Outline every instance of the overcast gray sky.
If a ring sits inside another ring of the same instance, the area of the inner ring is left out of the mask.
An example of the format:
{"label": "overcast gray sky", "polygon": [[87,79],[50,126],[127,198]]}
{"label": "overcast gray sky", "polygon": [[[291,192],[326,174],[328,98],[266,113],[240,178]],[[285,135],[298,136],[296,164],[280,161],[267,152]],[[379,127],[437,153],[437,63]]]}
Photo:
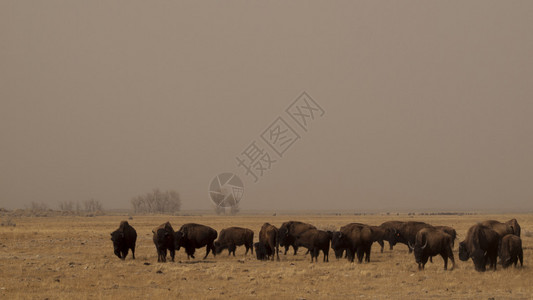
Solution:
{"label": "overcast gray sky", "polygon": [[[240,206],[244,209],[352,209],[356,210],[433,209],[466,210],[474,209],[533,210],[533,1],[90,1],[0,1],[0,207],[15,208],[42,201],[56,208],[58,201],[98,199],[108,208],[130,208],[130,199],[155,187],[179,191],[185,209],[203,209],[212,207],[207,192],[210,179],[222,172],[233,172],[243,179],[246,191]],[[261,139],[260,134],[280,116],[301,136],[280,158]],[[256,183],[235,160],[254,140],[276,160]],[[326,111],[322,117],[316,116],[305,132],[284,111],[304,90]]]}

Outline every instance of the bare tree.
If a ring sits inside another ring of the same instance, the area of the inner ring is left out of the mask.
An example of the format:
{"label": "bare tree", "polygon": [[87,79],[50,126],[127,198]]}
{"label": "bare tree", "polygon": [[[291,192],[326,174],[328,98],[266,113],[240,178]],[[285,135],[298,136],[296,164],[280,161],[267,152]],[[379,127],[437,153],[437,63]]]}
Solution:
{"label": "bare tree", "polygon": [[132,198],[131,202],[134,213],[174,213],[179,211],[181,207],[181,201],[179,195],[176,191],[172,190],[163,192],[156,188],[152,192]]}
{"label": "bare tree", "polygon": [[103,207],[101,203],[97,200],[90,198],[92,199],[83,201],[83,210],[86,212],[94,213],[99,212],[103,212]]}
{"label": "bare tree", "polygon": [[73,212],[74,210],[74,202],[72,201],[63,201],[59,203],[59,208],[61,211],[68,212]]}

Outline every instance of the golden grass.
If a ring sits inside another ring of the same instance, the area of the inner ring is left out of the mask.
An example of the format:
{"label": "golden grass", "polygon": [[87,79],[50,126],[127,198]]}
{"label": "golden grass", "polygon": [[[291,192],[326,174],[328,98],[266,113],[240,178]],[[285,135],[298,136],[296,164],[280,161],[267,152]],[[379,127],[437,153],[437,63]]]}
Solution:
{"label": "golden grass", "polygon": [[533,231],[533,215],[418,216],[411,218],[404,216],[303,215],[265,216],[192,216],[188,217],[166,216],[135,216],[129,222],[138,232],[136,260],[131,260],[131,252],[124,262],[114,256],[110,234],[126,216],[25,218],[14,218],[17,227],[0,227],[0,299],[47,299],[127,298],[146,299],[181,298],[190,299],[241,298],[266,298],[279,297],[283,299],[364,298],[424,298],[526,299],[533,297],[533,270],[528,263],[532,252],[533,238],[522,235],[524,250],[525,264],[523,269],[511,268],[494,272],[479,273],[474,270],[472,262],[460,262],[455,248],[456,268],[452,271],[444,271],[442,259],[435,256],[433,264],[427,263],[425,271],[418,271],[413,256],[408,254],[406,245],[398,245],[390,252],[386,243],[385,253],[379,253],[379,245],[374,244],[370,263],[352,264],[345,260],[336,260],[330,250],[330,263],[323,263],[321,254],[318,263],[310,263],[310,257],[304,255],[304,248],[296,255],[281,255],[281,262],[257,261],[253,255],[244,256],[244,247],[239,247],[235,258],[224,252],[215,258],[210,255],[205,261],[200,259],[206,251],[199,248],[197,259],[188,261],[183,249],[176,254],[176,262],[158,263],[151,232],[152,228],[168,220],[176,230],[184,223],[195,222],[210,226],[218,230],[231,226],[242,226],[254,230],[256,241],[261,224],[269,222],[277,226],[288,220],[299,220],[325,228],[339,227],[353,221],[378,225],[387,220],[421,220],[436,225],[447,225],[455,227],[462,241],[469,226],[486,219],[507,220],[515,216],[521,225],[523,233]]}

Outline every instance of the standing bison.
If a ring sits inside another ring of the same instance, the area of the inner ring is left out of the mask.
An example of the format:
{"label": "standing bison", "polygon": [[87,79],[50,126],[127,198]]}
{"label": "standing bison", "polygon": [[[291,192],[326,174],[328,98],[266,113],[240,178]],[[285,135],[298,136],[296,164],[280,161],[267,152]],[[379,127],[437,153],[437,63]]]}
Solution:
{"label": "standing bison", "polygon": [[523,264],[523,254],[522,243],[521,238],[513,234],[508,234],[501,239],[499,253],[501,263],[503,268],[508,268],[512,263],[516,267],[519,259],[521,267]]}
{"label": "standing bison", "polygon": [[218,240],[214,242],[215,250],[216,254],[220,254],[224,249],[228,249],[228,256],[233,252],[233,256],[235,256],[236,246],[244,245],[246,249],[245,256],[251,248],[252,255],[253,253],[253,240],[254,232],[250,229],[238,227],[232,227],[221,230]]}
{"label": "standing bison", "polygon": [[[278,229],[274,226],[268,223],[264,223],[260,230],[259,237],[259,243],[258,248],[264,248],[267,260],[268,259],[274,260],[274,253],[279,262],[279,246]],[[256,250],[257,252],[257,247]]]}
{"label": "standing bison", "polygon": [[206,253],[203,259],[206,259],[211,250],[214,256],[216,256],[214,241],[217,237],[217,231],[210,227],[204,225],[192,223],[188,223],[183,225],[175,234],[175,248],[179,251],[181,247],[185,248],[187,254],[187,258],[190,259],[190,257],[195,258],[194,253],[197,248],[206,247]]}
{"label": "standing bison", "polygon": [[415,259],[419,270],[423,270],[429,258],[437,255],[441,255],[444,261],[444,269],[447,270],[448,258],[452,261],[452,269],[454,268],[455,264],[454,258],[452,250],[453,239],[450,235],[443,231],[435,228],[428,227],[420,230],[416,235],[414,247],[410,242],[409,246],[414,252]]}
{"label": "standing bison", "polygon": [[111,233],[111,239],[113,242],[114,250],[114,254],[118,257],[123,260],[125,259],[128,253],[129,249],[131,249],[132,255],[132,259],[135,259],[135,247],[137,236],[135,229],[126,221],[122,221],[120,224],[118,229]]}
{"label": "standing bison", "polygon": [[498,246],[500,238],[499,234],[497,232],[490,228],[481,224],[477,224],[469,228],[465,240],[459,243],[459,259],[466,262],[471,257],[477,271],[484,272],[487,264],[496,271],[496,266],[498,251]]}
{"label": "standing bison", "polygon": [[400,228],[405,222],[403,221],[388,221],[383,223],[378,227],[381,227],[385,232],[385,240],[387,240],[388,241],[390,250],[393,250],[393,246],[397,245],[396,244],[396,236]]}
{"label": "standing bison", "polygon": [[332,239],[331,246],[335,252],[337,259],[342,251],[346,250],[348,259],[353,263],[356,253],[359,264],[363,261],[364,256],[366,255],[366,262],[370,262],[370,256],[371,246],[373,242],[373,236],[371,228],[367,225],[358,223],[351,223],[340,228],[340,230],[332,234]]}
{"label": "standing bison", "polygon": [[292,246],[294,251],[294,255],[298,254],[297,253],[298,247],[295,243],[296,237],[300,235],[306,231],[310,229],[316,229],[316,227],[310,224],[297,221],[291,221],[287,222],[284,222],[279,229],[279,245],[285,247],[284,255],[286,255],[290,246]]}
{"label": "standing bison", "polygon": [[451,227],[447,226],[433,226],[437,229],[442,231],[446,233],[452,237],[452,249],[453,249],[455,242],[455,241],[457,237],[457,233],[455,229]]}
{"label": "standing bison", "polygon": [[[421,229],[429,227],[433,227],[432,225],[422,222],[414,221],[410,221],[400,225],[400,226],[396,233],[396,243],[401,243],[405,244],[409,246],[409,244],[413,245],[416,239],[416,235]],[[413,250],[409,247],[409,254]]]}
{"label": "standing bison", "polygon": [[157,227],[152,230],[153,234],[153,241],[156,247],[157,252],[158,256],[158,262],[166,262],[167,250],[169,250],[172,262],[174,261],[175,255],[175,246],[174,235],[175,233],[170,223],[167,222]]}
{"label": "standing bison", "polygon": [[496,232],[497,232],[500,237],[500,239],[504,237],[505,235],[510,234],[514,234],[514,230],[509,224],[498,222],[500,221],[492,220],[488,220],[481,223],[481,225],[483,225],[492,229]]}
{"label": "standing bison", "polygon": [[311,263],[313,260],[317,261],[319,253],[319,251],[322,251],[324,255],[323,261],[325,262],[329,261],[329,255],[330,243],[332,236],[332,232],[315,229],[310,229],[295,237],[294,244],[295,246],[299,247],[301,246],[307,248],[311,254]]}

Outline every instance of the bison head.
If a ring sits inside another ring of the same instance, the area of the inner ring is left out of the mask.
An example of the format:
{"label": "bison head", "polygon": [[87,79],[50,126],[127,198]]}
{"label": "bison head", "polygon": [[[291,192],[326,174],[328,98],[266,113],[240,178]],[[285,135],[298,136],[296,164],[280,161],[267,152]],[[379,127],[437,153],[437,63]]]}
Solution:
{"label": "bison head", "polygon": [[218,255],[219,254],[223,251],[224,247],[223,246],[219,241],[215,241],[214,244],[215,249],[215,253]]}
{"label": "bison head", "polygon": [[124,240],[124,233],[121,231],[115,230],[117,231],[112,232],[111,235],[111,239],[113,242],[114,250],[114,254],[121,259],[123,259],[126,257],[122,257],[121,250],[124,246],[125,241]]}
{"label": "bison head", "polygon": [[175,248],[178,252],[180,250],[181,246],[183,246],[184,245],[184,241],[185,237],[184,238],[184,233],[180,231],[176,231],[174,235],[174,242]]}
{"label": "bison head", "polygon": [[260,260],[265,260],[267,259],[267,255],[265,246],[263,243],[257,242],[254,245],[255,250],[257,259]]}
{"label": "bison head", "polygon": [[288,227],[281,227],[278,232],[279,240],[279,245],[282,246],[288,245],[290,241],[289,242],[290,237]]}
{"label": "bison head", "polygon": [[486,271],[486,266],[487,260],[486,255],[486,251],[484,251],[480,249],[476,249],[471,255],[472,260],[473,260],[476,271],[482,272]]}
{"label": "bison head", "polygon": [[466,261],[469,259],[470,255],[466,246],[466,244],[464,241],[459,243],[459,259],[462,261]]}
{"label": "bison head", "polygon": [[429,257],[424,251],[427,246],[427,239],[423,245],[416,243],[415,244],[414,248],[409,241],[408,246],[413,250],[415,258],[415,260],[418,265],[419,269],[423,269],[423,267],[427,262]]}
{"label": "bison head", "polygon": [[389,240],[389,242],[391,246],[395,246],[397,242],[396,237],[396,236],[398,233],[396,229],[394,228],[388,228],[386,229],[385,238],[388,242]]}

